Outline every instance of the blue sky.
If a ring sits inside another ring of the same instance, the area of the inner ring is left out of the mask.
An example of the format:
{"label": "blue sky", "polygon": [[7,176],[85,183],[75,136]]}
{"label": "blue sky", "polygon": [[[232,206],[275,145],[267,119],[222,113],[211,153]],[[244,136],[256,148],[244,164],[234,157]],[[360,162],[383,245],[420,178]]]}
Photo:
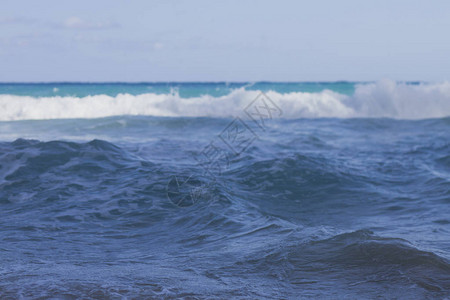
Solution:
{"label": "blue sky", "polygon": [[289,1],[285,0],[271,1],[177,1],[173,0],[159,1],[102,1],[16,1],[2,2],[0,13],[0,81],[256,81],[260,80],[283,81],[333,81],[337,80],[368,81],[381,79],[437,81],[450,80],[450,1],[349,1]]}

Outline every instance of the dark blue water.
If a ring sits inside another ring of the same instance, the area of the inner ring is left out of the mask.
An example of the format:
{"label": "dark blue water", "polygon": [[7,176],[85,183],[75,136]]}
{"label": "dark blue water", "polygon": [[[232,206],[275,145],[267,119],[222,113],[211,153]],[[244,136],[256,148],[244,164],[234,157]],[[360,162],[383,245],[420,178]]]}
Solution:
{"label": "dark blue water", "polygon": [[[279,118],[267,119],[263,127],[245,118],[118,116],[105,118],[2,121],[0,127],[0,299],[176,299],[297,299],[301,298],[348,299],[447,299],[450,295],[450,121],[449,117],[412,120],[381,118]],[[220,143],[226,155],[214,160],[216,169],[203,164],[202,158],[211,157],[211,143]],[[230,137],[237,122],[248,129],[245,139],[236,144]]]}

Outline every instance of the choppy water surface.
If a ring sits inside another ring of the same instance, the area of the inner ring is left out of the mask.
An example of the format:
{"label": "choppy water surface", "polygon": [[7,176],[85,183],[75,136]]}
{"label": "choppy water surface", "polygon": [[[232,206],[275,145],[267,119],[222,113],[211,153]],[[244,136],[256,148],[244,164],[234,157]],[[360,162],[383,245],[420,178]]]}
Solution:
{"label": "choppy water surface", "polygon": [[[16,116],[15,121],[0,121],[0,299],[59,297],[65,299],[114,298],[118,299],[167,298],[241,298],[245,299],[298,298],[353,298],[444,299],[450,296],[450,122],[448,117],[397,119],[377,117],[373,118],[293,118],[286,99],[273,99],[284,115],[266,123],[263,129],[249,125],[257,138],[244,149],[221,164],[221,172],[208,173],[199,163],[198,156],[236,120],[223,115],[203,116],[204,111],[169,117],[144,115],[99,118],[30,120]],[[438,100],[445,116],[448,97]],[[238,117],[246,106],[240,106],[231,113]],[[312,97],[316,92],[298,91]],[[22,106],[22,116],[27,114],[27,106]],[[251,121],[242,117],[241,121],[250,125]],[[174,186],[174,177],[181,183]]]}

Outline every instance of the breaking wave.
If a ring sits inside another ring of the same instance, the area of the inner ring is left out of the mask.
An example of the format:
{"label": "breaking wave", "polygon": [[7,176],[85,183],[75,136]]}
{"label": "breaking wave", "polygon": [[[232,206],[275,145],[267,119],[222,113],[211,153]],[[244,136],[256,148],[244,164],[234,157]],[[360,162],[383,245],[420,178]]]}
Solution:
{"label": "breaking wave", "polygon": [[[83,97],[58,96],[54,97],[38,97],[11,95],[5,94],[0,95],[0,121],[53,119],[96,118],[125,115],[162,116],[171,117],[232,117],[241,114],[243,110],[261,91],[239,88],[224,96],[216,97],[209,95],[186,98],[181,97],[177,91],[165,94],[147,93],[138,95],[120,94],[116,96],[100,95],[94,95]],[[399,83],[389,80],[383,80],[375,83],[357,84],[353,95],[347,95],[326,89],[320,92],[295,92],[283,93],[271,90],[266,93],[282,110],[284,118],[320,118],[324,117],[349,118],[383,118],[410,119],[443,118],[450,115],[450,82],[413,84]]]}

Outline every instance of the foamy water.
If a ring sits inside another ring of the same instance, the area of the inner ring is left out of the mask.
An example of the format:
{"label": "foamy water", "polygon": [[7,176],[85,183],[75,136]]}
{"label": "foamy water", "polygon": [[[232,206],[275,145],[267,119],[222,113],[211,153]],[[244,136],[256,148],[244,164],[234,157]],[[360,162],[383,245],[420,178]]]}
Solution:
{"label": "foamy water", "polygon": [[[67,96],[41,97],[0,94],[0,121],[19,120],[61,119],[76,118],[96,118],[125,115],[138,116],[203,117],[231,117],[239,114],[258,94],[260,90],[248,90],[243,87],[231,90],[228,94],[221,96],[205,95],[189,97],[183,97],[176,91],[169,93],[145,93],[136,95],[121,93],[114,96],[99,94],[81,97]],[[325,89],[319,92],[282,92],[270,89],[266,91],[267,96],[277,103],[283,112],[283,117],[292,119],[301,118],[335,117],[340,118],[356,118],[381,117],[403,119],[443,118],[450,115],[450,82],[413,85],[386,80],[375,83],[361,84],[355,84],[354,94],[347,95],[329,89]]]}

